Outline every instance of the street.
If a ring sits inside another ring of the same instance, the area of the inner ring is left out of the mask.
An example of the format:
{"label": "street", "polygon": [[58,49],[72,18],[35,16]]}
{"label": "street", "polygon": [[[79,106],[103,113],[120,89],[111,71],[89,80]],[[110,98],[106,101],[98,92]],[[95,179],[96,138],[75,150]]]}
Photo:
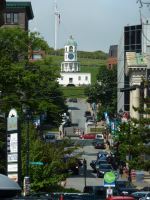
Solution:
{"label": "street", "polygon": [[[82,158],[87,160],[87,172],[86,185],[97,186],[103,185],[103,180],[102,178],[98,178],[96,177],[96,173],[93,173],[92,168],[91,169],[90,164],[91,160],[96,160],[96,158],[97,152],[100,150],[95,149],[91,143],[91,141],[87,141],[87,145],[83,146],[83,150],[82,148],[80,149],[83,154],[82,153]],[[67,177],[66,188],[73,188],[78,190],[82,192],[83,192],[84,187],[85,185],[85,181],[83,172],[83,168],[81,168],[80,173],[80,175],[76,176],[75,175],[68,178]],[[86,144],[86,141],[85,142]]]}

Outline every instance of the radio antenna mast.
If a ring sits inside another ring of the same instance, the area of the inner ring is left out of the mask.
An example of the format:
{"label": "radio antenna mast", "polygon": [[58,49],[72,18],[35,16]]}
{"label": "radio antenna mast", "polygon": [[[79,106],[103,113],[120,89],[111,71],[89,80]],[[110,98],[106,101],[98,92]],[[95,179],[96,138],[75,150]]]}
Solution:
{"label": "radio antenna mast", "polygon": [[55,37],[54,41],[55,39],[54,46],[54,50],[57,50],[57,43],[58,31],[58,27],[60,23],[60,14],[57,7],[57,3],[56,0],[54,0],[54,9],[55,23]]}

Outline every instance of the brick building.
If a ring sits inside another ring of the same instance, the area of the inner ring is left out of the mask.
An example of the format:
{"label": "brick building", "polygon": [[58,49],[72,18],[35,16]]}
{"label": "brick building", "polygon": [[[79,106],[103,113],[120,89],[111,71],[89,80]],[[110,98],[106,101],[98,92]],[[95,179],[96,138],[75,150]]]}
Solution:
{"label": "brick building", "polygon": [[33,19],[34,15],[33,14],[32,5],[31,7],[31,2],[8,2],[10,1],[6,2],[6,8],[4,12],[4,23],[3,27],[9,27],[18,26],[24,29],[24,30],[28,30],[29,24],[29,20]]}
{"label": "brick building", "polygon": [[114,65],[117,65],[117,57],[118,45],[111,45],[109,51],[109,53],[107,63],[107,67],[110,69],[112,69]]}

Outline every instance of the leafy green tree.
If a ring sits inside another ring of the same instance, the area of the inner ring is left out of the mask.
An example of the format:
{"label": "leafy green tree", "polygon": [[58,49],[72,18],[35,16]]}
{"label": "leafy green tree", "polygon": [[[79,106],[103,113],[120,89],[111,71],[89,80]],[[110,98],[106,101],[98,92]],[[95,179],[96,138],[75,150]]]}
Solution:
{"label": "leafy green tree", "polygon": [[98,115],[100,119],[102,118],[104,110],[112,114],[116,113],[117,97],[117,72],[116,67],[111,70],[107,69],[107,67],[102,65],[97,76],[97,83],[86,88],[85,93],[87,94],[89,103],[93,103],[94,102],[99,105]]}
{"label": "leafy green tree", "polygon": [[[20,118],[23,123],[23,108],[29,108],[32,113],[33,117],[41,114],[45,114],[47,123],[57,127],[60,123],[62,114],[66,109],[62,92],[58,84],[57,79],[59,76],[58,69],[52,65],[52,60],[47,57],[40,61],[29,63],[28,59],[29,53],[32,49],[41,49],[46,51],[44,52],[48,52],[49,50],[47,43],[35,33],[29,34],[21,29],[17,28],[0,28],[0,74],[1,72],[0,80],[1,102],[1,112],[7,116],[10,109],[12,108],[16,108],[18,112]],[[5,142],[4,133],[5,135],[6,129],[2,134],[0,138],[2,139],[0,145],[1,151],[4,146]]]}
{"label": "leafy green tree", "polygon": [[[115,139],[119,142],[119,148],[118,150],[120,155],[120,159],[126,160],[126,156],[128,156],[128,157],[127,161],[129,165],[129,169],[137,169],[141,170],[142,169],[146,170],[150,170],[150,160],[144,158],[150,154],[149,141],[150,143],[150,120],[149,116],[150,112],[150,104],[149,106],[150,98],[148,97],[144,98],[141,98],[141,103],[139,108],[134,108],[135,110],[136,111],[140,113],[140,119],[138,120],[134,118],[132,118],[127,122],[129,123],[121,123],[120,128],[118,132],[118,138]],[[147,104],[146,108],[145,109],[144,104]],[[142,90],[144,89],[143,87]]]}

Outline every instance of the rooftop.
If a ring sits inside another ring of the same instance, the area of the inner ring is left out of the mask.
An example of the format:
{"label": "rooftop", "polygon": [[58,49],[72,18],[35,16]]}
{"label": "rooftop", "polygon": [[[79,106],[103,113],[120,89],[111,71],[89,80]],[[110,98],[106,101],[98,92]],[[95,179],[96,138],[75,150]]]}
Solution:
{"label": "rooftop", "polygon": [[20,8],[18,9],[22,8],[26,9],[26,10],[28,17],[29,20],[34,18],[34,16],[32,8],[31,2],[26,1],[28,2],[15,2],[11,1],[13,2],[6,2],[6,9],[9,8]]}

